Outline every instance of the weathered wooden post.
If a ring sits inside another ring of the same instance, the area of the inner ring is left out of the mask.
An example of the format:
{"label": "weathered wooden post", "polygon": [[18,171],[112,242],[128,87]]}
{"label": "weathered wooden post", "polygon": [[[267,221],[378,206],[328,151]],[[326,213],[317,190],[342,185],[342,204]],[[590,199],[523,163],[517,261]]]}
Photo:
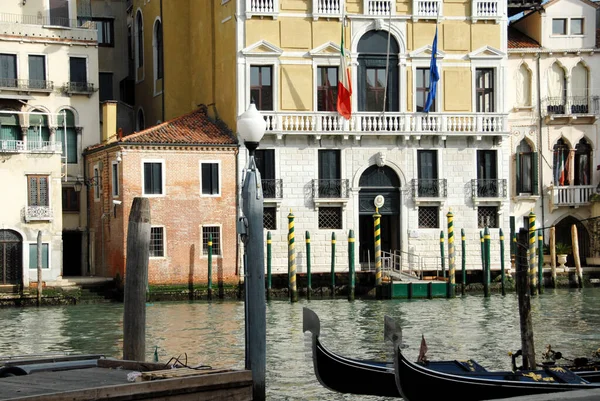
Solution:
{"label": "weathered wooden post", "polygon": [[538,268],[538,278],[537,276],[538,284],[538,290],[541,295],[544,291],[543,266],[543,232],[540,228],[538,231]]}
{"label": "weathered wooden post", "polygon": [[354,251],[355,243],[354,230],[351,229],[349,232],[348,241],[348,250],[349,272],[348,297],[349,302],[355,300],[355,278],[354,255]]}
{"label": "weathered wooden post", "polygon": [[551,265],[552,287],[556,288],[557,284],[556,267],[556,261],[555,238],[555,228],[554,226],[550,228],[550,251]]}
{"label": "weathered wooden post", "polygon": [[482,283],[485,284],[485,255],[484,240],[484,236],[483,231],[480,231],[480,243],[481,255],[482,275]]}
{"label": "weathered wooden post", "polygon": [[484,232],[484,251],[485,263],[484,261],[485,266],[483,274],[484,274],[484,296],[489,298],[490,294],[490,279],[491,273],[490,275],[491,265],[490,266],[491,259],[491,254],[490,250],[491,246],[491,239],[489,229],[486,225]]}
{"label": "weathered wooden post", "polygon": [[212,300],[212,251],[213,246],[212,241],[212,234],[209,234],[208,241],[208,300]]}
{"label": "weathered wooden post", "polygon": [[[511,243],[512,251],[513,249],[511,256],[511,268],[513,272],[516,272],[516,264],[517,240],[517,236],[516,231],[512,233]],[[515,284],[515,289],[517,290],[518,282],[516,279]]]}
{"label": "weathered wooden post", "polygon": [[296,276],[296,265],[294,224],[294,216],[291,210],[288,216],[288,262],[289,280],[289,284],[290,298],[291,302],[297,302],[298,298]]}
{"label": "weathered wooden post", "polygon": [[529,264],[530,286],[530,290],[532,295],[537,295],[537,281],[535,271],[535,259],[536,255],[535,248],[535,223],[536,217],[532,210],[529,215]]}
{"label": "weathered wooden post", "polygon": [[335,257],[336,239],[335,232],[332,232],[331,239],[331,296],[334,297],[335,295]]}
{"label": "weathered wooden post", "polygon": [[381,248],[381,243],[380,220],[381,216],[378,212],[378,208],[376,206],[375,213],[373,216],[374,220],[374,237],[375,259],[376,270],[375,283],[377,288],[380,288],[382,284],[382,271]]}
{"label": "weathered wooden post", "polygon": [[266,297],[267,295],[267,300],[270,300],[272,295],[272,236],[270,230],[267,233],[267,292]]}
{"label": "weathered wooden post", "polygon": [[500,238],[500,261],[501,267],[500,265],[501,271],[501,291],[503,296],[506,295],[505,288],[505,269],[504,265],[505,261],[504,254],[505,253],[504,240],[503,230],[500,228],[499,232]]}
{"label": "weathered wooden post", "polygon": [[465,295],[466,289],[466,239],[464,229],[461,229],[461,248],[462,270],[462,295]]}
{"label": "weathered wooden post", "polygon": [[574,223],[571,228],[572,244],[572,249],[575,262],[576,272],[577,278],[578,288],[583,288],[583,280],[582,271],[579,253],[578,240],[578,235],[577,228]]}
{"label": "weathered wooden post", "polygon": [[442,277],[446,277],[445,270],[445,263],[444,244],[444,233],[442,229],[440,232],[440,245],[441,263]]}
{"label": "weathered wooden post", "polygon": [[516,248],[516,272],[521,334],[521,348],[523,356],[523,369],[535,369],[536,365],[533,337],[533,329],[531,316],[529,284],[528,282],[530,277],[527,258],[528,238],[528,231],[523,227],[519,232],[519,238]]}
{"label": "weathered wooden post", "polygon": [[43,281],[42,274],[42,234],[41,230],[39,230],[37,236],[37,306],[41,306]]}
{"label": "weathered wooden post", "polygon": [[312,288],[311,265],[311,251],[310,234],[307,230],[305,235],[306,247],[306,252],[307,274],[307,299],[311,299],[312,292]]}
{"label": "weathered wooden post", "polygon": [[149,198],[135,197],[133,201],[129,217],[127,239],[127,252],[125,276],[124,309],[123,329],[124,333],[123,346],[123,356],[124,360],[145,361],[145,353],[146,294],[148,277],[149,250],[151,226]]}
{"label": "weathered wooden post", "polygon": [[455,254],[454,235],[453,218],[453,214],[450,209],[447,214],[448,236],[448,247],[449,267],[447,287],[447,297],[455,297]]}

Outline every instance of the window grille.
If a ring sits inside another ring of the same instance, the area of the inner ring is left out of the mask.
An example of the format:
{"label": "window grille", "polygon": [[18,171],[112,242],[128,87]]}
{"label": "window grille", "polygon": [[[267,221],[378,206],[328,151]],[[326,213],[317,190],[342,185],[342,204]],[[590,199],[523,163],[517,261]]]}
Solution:
{"label": "window grille", "polygon": [[498,208],[494,206],[486,206],[484,207],[478,207],[478,228],[486,228],[484,227],[493,228],[498,228]]}
{"label": "window grille", "polygon": [[150,248],[150,257],[164,257],[164,227],[151,227]]}
{"label": "window grille", "polygon": [[319,229],[342,229],[342,212],[341,207],[319,207],[318,216]]}
{"label": "window grille", "polygon": [[425,207],[421,206],[418,210],[419,228],[439,228],[439,208],[435,206],[429,206]]}
{"label": "window grille", "polygon": [[220,227],[216,226],[204,226],[202,229],[202,245],[203,255],[208,255],[208,243],[209,235],[212,234],[212,255],[221,255],[221,251],[220,242],[221,244],[220,235]]}
{"label": "window grille", "polygon": [[263,225],[264,229],[269,230],[275,230],[277,229],[276,214],[276,208],[274,207],[266,207],[264,208],[263,219]]}

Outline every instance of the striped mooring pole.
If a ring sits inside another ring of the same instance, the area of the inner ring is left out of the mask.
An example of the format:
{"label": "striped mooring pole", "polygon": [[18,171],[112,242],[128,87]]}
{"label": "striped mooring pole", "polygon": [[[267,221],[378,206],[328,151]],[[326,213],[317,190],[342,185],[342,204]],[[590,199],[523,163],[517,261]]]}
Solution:
{"label": "striped mooring pole", "polygon": [[447,214],[448,236],[448,260],[449,270],[447,286],[447,297],[455,297],[455,252],[454,235],[453,218],[453,214],[450,209]]}
{"label": "striped mooring pole", "polygon": [[272,284],[272,238],[271,233],[269,230],[267,233],[267,300],[271,300]]}
{"label": "striped mooring pole", "polygon": [[335,232],[332,232],[331,239],[331,296],[334,297],[335,295],[335,257],[336,239]]}
{"label": "striped mooring pole", "polygon": [[541,295],[544,291],[544,287],[543,282],[544,284],[543,273],[543,232],[540,228],[538,231],[538,251],[537,255],[538,259],[538,290]]}
{"label": "striped mooring pole", "polygon": [[[483,231],[480,231],[480,242],[481,254],[481,258],[482,272],[485,272],[485,257],[484,242],[484,238]],[[483,275],[482,278],[482,283],[486,282],[485,281],[485,275]]]}
{"label": "striped mooring pole", "polygon": [[441,263],[442,277],[446,277],[445,268],[445,263],[444,244],[444,233],[442,229],[440,232],[440,247],[441,259]]}
{"label": "striped mooring pole", "polygon": [[377,206],[375,213],[373,216],[374,222],[375,258],[376,272],[375,281],[376,287],[380,287],[382,283],[382,271],[381,248],[381,239],[380,222],[381,216],[378,212]]}
{"label": "striped mooring pole", "polygon": [[491,262],[491,254],[490,250],[491,246],[491,240],[489,228],[486,226],[484,229],[484,251],[485,259],[484,280],[484,296],[489,298],[490,294]]}
{"label": "striped mooring pole", "polygon": [[536,264],[535,263],[536,252],[535,251],[536,235],[535,224],[536,216],[532,210],[529,215],[529,245],[528,249],[529,251],[529,265],[530,289],[531,295],[537,295],[537,277],[535,273]]}
{"label": "striped mooring pole", "polygon": [[505,288],[505,269],[504,265],[505,261],[504,256],[505,251],[504,244],[504,236],[503,231],[500,227],[499,233],[500,239],[500,253],[501,275],[501,291],[503,296],[506,295]]}
{"label": "striped mooring pole", "polygon": [[211,300],[212,298],[212,246],[213,248],[212,239],[212,234],[209,234],[208,241],[208,299]]}
{"label": "striped mooring pole", "polygon": [[465,295],[466,289],[466,238],[464,230],[465,229],[461,229],[461,248],[462,270],[462,295]]}
{"label": "striped mooring pole", "polygon": [[306,252],[307,274],[307,299],[309,300],[311,299],[312,289],[311,265],[311,251],[310,234],[307,230],[305,235],[306,245]]}
{"label": "striped mooring pole", "polygon": [[289,280],[289,284],[290,298],[291,302],[297,302],[298,300],[297,284],[296,279],[295,239],[294,226],[294,216],[291,210],[288,216],[288,262]]}
{"label": "striped mooring pole", "polygon": [[348,300],[352,302],[355,298],[355,276],[354,257],[355,241],[354,230],[351,229],[349,232],[348,241],[348,252],[349,274],[349,281]]}

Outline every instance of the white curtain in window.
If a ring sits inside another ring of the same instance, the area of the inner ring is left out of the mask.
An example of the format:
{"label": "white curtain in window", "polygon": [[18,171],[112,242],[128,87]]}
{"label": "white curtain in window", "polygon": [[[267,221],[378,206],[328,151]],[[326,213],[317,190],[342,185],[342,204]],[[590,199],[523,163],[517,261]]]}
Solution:
{"label": "white curtain in window", "polygon": [[547,78],[548,86],[548,93],[549,97],[558,98],[562,99],[564,95],[565,83],[564,74],[564,70],[555,62],[548,71],[548,80]]}
{"label": "white curtain in window", "polygon": [[588,71],[582,63],[578,63],[572,70],[571,85],[571,96],[583,98],[587,97],[587,90],[588,86],[587,79]]}
{"label": "white curtain in window", "polygon": [[515,86],[516,90],[516,102],[518,106],[531,106],[531,95],[530,91],[531,85],[531,76],[530,72],[525,65],[522,64],[516,73],[515,78],[516,82]]}

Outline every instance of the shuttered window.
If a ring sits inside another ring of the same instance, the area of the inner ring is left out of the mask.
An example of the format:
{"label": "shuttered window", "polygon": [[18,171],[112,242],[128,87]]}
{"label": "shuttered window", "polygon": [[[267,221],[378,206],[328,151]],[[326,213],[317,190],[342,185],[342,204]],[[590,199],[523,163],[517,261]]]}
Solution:
{"label": "shuttered window", "polygon": [[16,114],[0,114],[0,141],[14,141],[20,139],[20,130],[19,119]]}
{"label": "shuttered window", "polygon": [[202,195],[220,195],[219,174],[219,163],[201,163],[201,175]]}
{"label": "shuttered window", "polygon": [[[38,259],[38,254],[37,250],[38,250],[37,244],[29,244],[29,269],[37,269]],[[41,269],[49,269],[49,247],[47,243],[42,243],[42,264]]]}
{"label": "shuttered window", "polygon": [[49,176],[31,175],[27,177],[28,181],[28,206],[49,206]]}
{"label": "shuttered window", "polygon": [[45,56],[41,55],[28,55],[29,79],[29,88],[35,88],[42,89],[46,88],[46,81],[45,60]]}
{"label": "shuttered window", "polygon": [[0,87],[17,87],[17,80],[16,55],[10,54],[0,54]]}
{"label": "shuttered window", "polygon": [[539,193],[538,188],[538,167],[537,169],[538,161],[538,156],[537,152],[533,152],[528,143],[524,140],[522,140],[517,150],[516,161],[517,194],[531,194],[536,195]]}
{"label": "shuttered window", "polygon": [[86,58],[76,57],[70,57],[70,82],[79,83],[84,84],[82,83],[87,83],[87,72],[86,70],[87,62]]}

